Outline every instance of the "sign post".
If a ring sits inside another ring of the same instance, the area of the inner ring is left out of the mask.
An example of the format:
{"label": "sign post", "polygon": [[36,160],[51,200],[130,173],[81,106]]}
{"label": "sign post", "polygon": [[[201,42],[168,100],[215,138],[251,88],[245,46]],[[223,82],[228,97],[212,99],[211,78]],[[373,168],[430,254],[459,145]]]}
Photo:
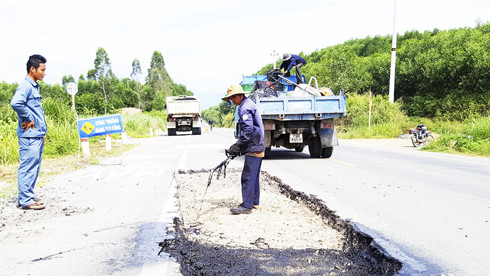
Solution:
{"label": "sign post", "polygon": [[75,95],[78,91],[78,87],[75,82],[71,82],[67,84],[67,91],[72,97],[72,110],[75,111]]}

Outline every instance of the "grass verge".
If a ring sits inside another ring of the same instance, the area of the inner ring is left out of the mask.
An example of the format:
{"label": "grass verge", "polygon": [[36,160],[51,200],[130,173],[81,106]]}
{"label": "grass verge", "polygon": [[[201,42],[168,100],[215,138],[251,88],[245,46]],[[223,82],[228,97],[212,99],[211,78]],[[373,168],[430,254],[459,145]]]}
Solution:
{"label": "grass verge", "polygon": [[[36,187],[41,187],[52,180],[55,176],[59,174],[73,171],[87,165],[92,165],[99,164],[103,159],[117,156],[132,149],[138,145],[136,144],[129,144],[124,146],[122,151],[120,146],[121,140],[113,140],[113,145],[111,150],[107,151],[105,147],[105,139],[95,139],[90,141],[90,147],[91,157],[84,157],[80,152],[80,163],[78,163],[78,153],[61,156],[47,156],[43,157],[41,168]],[[0,165],[0,199],[9,199],[17,195],[17,177],[18,163],[16,164]]]}

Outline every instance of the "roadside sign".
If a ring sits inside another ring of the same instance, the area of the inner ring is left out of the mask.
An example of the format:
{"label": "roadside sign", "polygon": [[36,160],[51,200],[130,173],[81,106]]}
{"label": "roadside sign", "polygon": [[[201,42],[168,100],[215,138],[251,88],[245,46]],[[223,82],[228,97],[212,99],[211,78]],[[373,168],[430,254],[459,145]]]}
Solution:
{"label": "roadside sign", "polygon": [[105,135],[110,134],[119,133],[123,132],[123,128],[122,124],[121,115],[113,115],[107,116],[102,117],[85,119],[81,119],[77,121],[80,140],[82,138],[87,138],[95,136]]}
{"label": "roadside sign", "polygon": [[67,90],[68,94],[72,95],[73,97],[78,91],[78,87],[76,83],[72,82],[71,82],[67,84]]}

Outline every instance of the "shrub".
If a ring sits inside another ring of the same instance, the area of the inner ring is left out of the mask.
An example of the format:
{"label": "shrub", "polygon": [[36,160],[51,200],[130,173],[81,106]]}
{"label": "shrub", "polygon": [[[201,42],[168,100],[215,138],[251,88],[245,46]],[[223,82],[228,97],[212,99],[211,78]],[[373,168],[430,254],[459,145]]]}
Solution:
{"label": "shrub", "polygon": [[347,116],[335,121],[338,123],[338,130],[341,138],[391,138],[396,137],[402,133],[407,131],[410,125],[408,118],[401,109],[401,103],[397,102],[393,104],[390,103],[387,96],[377,95],[372,98],[371,130],[369,127],[369,94],[350,94],[347,99]]}

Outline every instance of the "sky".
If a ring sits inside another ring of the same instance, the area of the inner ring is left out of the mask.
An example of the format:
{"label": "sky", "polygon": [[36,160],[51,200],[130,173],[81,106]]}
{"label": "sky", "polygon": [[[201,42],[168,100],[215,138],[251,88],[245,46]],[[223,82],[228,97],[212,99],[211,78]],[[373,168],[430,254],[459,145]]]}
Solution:
{"label": "sky", "polygon": [[140,61],[144,75],[139,78],[143,83],[154,51],[162,52],[167,70],[174,82],[184,85],[202,100],[202,109],[219,104],[228,86],[239,83],[243,75],[251,75],[277,58],[273,53],[309,53],[326,47],[343,43],[348,39],[392,35],[394,14],[396,14],[395,27],[398,34],[413,30],[423,31],[436,29],[445,30],[464,27],[475,27],[478,22],[485,23],[490,21],[490,0],[395,0],[383,0],[178,0],[105,1],[101,0],[70,1],[52,0],[39,1],[27,0],[20,1],[0,0],[0,82],[19,83],[26,74],[26,61],[31,54],[41,54],[47,58],[45,83],[51,84],[61,83],[62,77],[72,75],[76,81],[81,74],[86,75],[88,70],[93,68],[96,51],[100,47],[105,49],[110,59],[113,72],[120,78],[130,77],[132,61],[136,58]]}

